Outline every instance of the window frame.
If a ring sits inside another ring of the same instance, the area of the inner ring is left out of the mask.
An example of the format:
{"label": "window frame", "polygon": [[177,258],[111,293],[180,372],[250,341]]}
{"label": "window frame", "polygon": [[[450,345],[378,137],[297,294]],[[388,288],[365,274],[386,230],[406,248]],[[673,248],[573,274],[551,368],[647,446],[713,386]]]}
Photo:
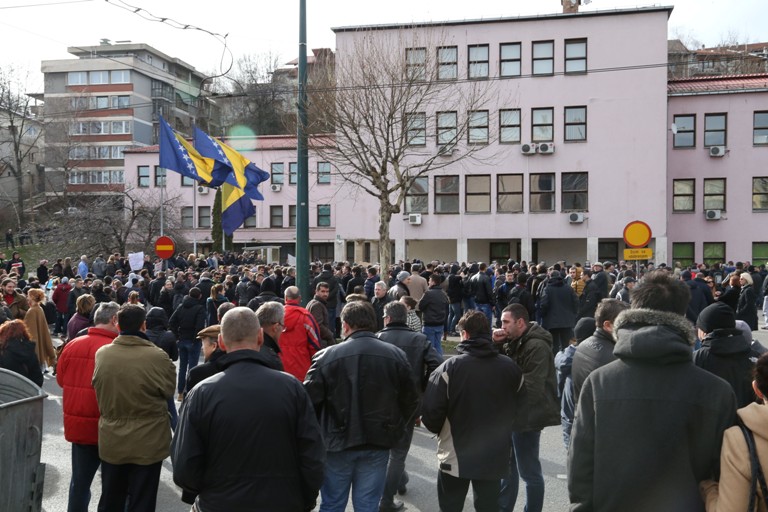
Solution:
{"label": "window frame", "polygon": [[[727,247],[726,242],[702,242],[702,259],[704,263],[710,266],[715,263],[722,263],[726,261]],[[711,256],[714,250],[722,248],[716,251],[720,256]],[[710,256],[708,256],[708,251]]]}
{"label": "window frame", "polygon": [[[726,211],[727,205],[727,178],[703,178],[703,210],[717,210]],[[722,182],[722,192],[713,193],[707,191],[707,185],[715,182]],[[722,207],[713,207],[707,205],[708,197],[711,202],[711,199],[717,197],[721,197],[722,203]]]}
{"label": "window frame", "polygon": [[[768,176],[760,176],[752,178],[752,212],[759,212],[768,211]],[[760,208],[755,206],[759,203],[755,202],[758,197],[762,197],[764,199],[760,202],[766,206]],[[760,179],[764,184],[763,191],[758,190],[756,186]]]}
{"label": "window frame", "polygon": [[194,223],[195,219],[194,214],[194,208],[191,206],[183,206],[180,213],[181,227],[184,229],[195,229],[195,225]]}
{"label": "window frame", "polygon": [[[543,142],[554,142],[555,135],[554,128],[554,107],[536,107],[531,109],[531,141],[536,143]],[[551,136],[548,138],[536,138],[536,128],[548,127],[551,131]],[[536,116],[537,112],[543,112],[548,111],[550,118],[550,123],[536,123]]]}
{"label": "window frame", "polygon": [[[721,113],[706,113],[704,121],[704,147],[707,148],[715,146],[727,146],[727,135],[728,119],[727,113]],[[718,117],[723,117],[723,129],[708,129],[708,121]],[[711,134],[722,133],[722,142],[712,143],[708,139]]]}
{"label": "window frame", "polygon": [[[678,114],[673,116],[673,124],[675,125],[677,133],[673,133],[673,149],[688,149],[696,147],[696,114]],[[690,129],[684,128],[681,129],[678,119],[686,119],[691,118],[692,122],[692,126]],[[678,138],[682,138],[683,135],[686,135],[691,134],[691,144],[678,143]]]}
{"label": "window frame", "polygon": [[[274,162],[270,164],[270,183],[272,184],[283,185],[285,178],[285,166],[284,162]],[[277,169],[279,166],[279,172]]]}
{"label": "window frame", "polygon": [[[499,76],[502,78],[507,78],[520,77],[522,74],[522,46],[521,42],[508,43],[499,43]],[[517,58],[504,58],[504,48],[514,48],[517,47]],[[517,73],[505,73],[505,64],[508,65],[516,63],[517,67]]]}
{"label": "window frame", "polygon": [[146,165],[137,166],[137,188],[149,188],[151,181],[150,166]]}
{"label": "window frame", "polygon": [[760,241],[753,241],[752,246],[751,261],[753,265],[758,266],[764,264],[768,264],[768,242]]}
{"label": "window frame", "polygon": [[289,185],[297,185],[298,181],[298,162],[289,162]]}
{"label": "window frame", "polygon": [[[458,80],[458,46],[440,46],[436,48],[437,70],[437,81],[445,81]],[[454,53],[453,60],[443,60],[443,56],[441,52],[447,50],[453,50]],[[443,70],[447,68],[452,70],[453,76],[449,76],[447,77],[443,76]]]}
{"label": "window frame", "polygon": [[67,86],[88,85],[88,71],[71,71],[67,73]]}
{"label": "window frame", "polygon": [[[126,135],[132,133],[131,121],[127,120],[119,121],[112,120],[114,121],[110,121],[110,130],[111,134],[115,134],[117,135],[121,134]],[[120,128],[116,130],[116,126]]]}
{"label": "window frame", "polygon": [[[471,214],[484,214],[491,213],[491,178],[490,174],[476,175],[467,174],[465,177],[464,200],[465,199],[464,213]],[[482,209],[479,209],[474,206],[470,207],[471,198],[485,198],[487,203],[482,206]],[[487,186],[487,191],[476,192],[471,190],[474,186],[476,181],[484,186]]]}
{"label": "window frame", "polygon": [[289,227],[296,227],[297,223],[297,205],[293,204],[295,205],[289,205],[288,209],[289,219]]}
{"label": "window frame", "polygon": [[[497,186],[496,191],[496,213],[524,213],[524,195],[525,191],[524,182],[524,173],[504,173],[502,174],[497,174],[496,181]],[[519,209],[507,209],[501,207],[504,199],[510,197],[519,197]],[[512,177],[516,182],[519,177],[519,191],[511,190],[506,190],[507,187],[502,184],[505,178]]]}
{"label": "window frame", "polygon": [[[521,141],[522,128],[521,123],[522,116],[521,115],[521,109],[517,108],[518,109],[499,109],[499,144],[519,144]],[[505,113],[516,113],[517,117],[517,122],[516,123],[505,124]],[[506,141],[504,134],[505,130],[511,130],[517,129],[517,136],[516,140],[512,139]]]}
{"label": "window frame", "polygon": [[[412,112],[406,113],[405,120],[406,143],[410,146],[426,146],[427,142],[427,125],[426,112]],[[412,142],[418,137],[418,142]],[[417,125],[421,123],[421,127]]]}
{"label": "window frame", "polygon": [[[672,213],[691,213],[696,211],[696,182],[695,178],[681,178],[679,179],[673,179],[672,196],[673,201],[672,208]],[[689,198],[691,202],[690,208],[677,208],[676,203],[676,198]],[[689,184],[693,186],[690,192],[677,192],[676,184]]]}
{"label": "window frame", "polygon": [[317,184],[322,185],[331,185],[331,166],[330,162],[325,162],[321,161],[316,163],[317,169]]}
{"label": "window frame", "polygon": [[161,188],[159,187],[165,188],[167,185],[167,169],[163,168],[158,165],[154,165],[154,188]]}
{"label": "window frame", "polygon": [[[577,106],[568,106],[564,107],[564,142],[586,142],[588,135],[588,110],[586,105],[581,105]],[[577,110],[578,109],[583,110],[583,121],[579,122],[572,121],[568,122],[568,117],[569,111]],[[583,125],[583,136],[580,138],[569,138],[569,128],[578,127]]]}
{"label": "window frame", "polygon": [[[429,211],[429,176],[416,176],[411,182],[411,186],[407,189],[404,202],[404,213],[408,214],[413,213],[418,213],[427,214]],[[418,208],[413,207],[415,202],[418,203]],[[415,189],[418,186],[420,190]]]}
{"label": "window frame", "polygon": [[[127,84],[132,82],[130,77],[131,71],[128,69],[121,70],[110,70],[110,83],[115,84]],[[120,77],[125,74],[126,78],[124,79]]]}
{"label": "window frame", "polygon": [[110,75],[109,71],[105,70],[94,70],[88,72],[88,85],[106,85],[110,84]]}
{"label": "window frame", "polygon": [[[561,172],[561,212],[587,212],[589,207],[589,176],[588,172]],[[586,177],[586,187],[579,189],[576,188],[570,189],[570,182],[568,190],[566,187],[566,178],[571,176],[578,177]],[[579,196],[584,197],[584,207],[575,207]],[[566,201],[570,202],[570,197],[573,197],[574,207],[570,208],[566,207]]]}
{"label": "window frame", "polygon": [[[426,71],[427,51],[426,47],[405,48],[405,57],[406,61],[405,74],[407,80],[421,81],[425,81],[427,77]],[[411,58],[411,55],[421,54],[422,58],[420,62]]]}
{"label": "window frame", "polygon": [[[455,145],[457,141],[458,133],[458,113],[455,111],[441,111],[436,113],[436,142],[438,146]],[[453,125],[441,125],[441,118],[444,116],[453,116]],[[442,141],[442,135],[446,133],[451,133],[452,132],[453,134],[449,141]]]}
{"label": "window frame", "polygon": [[685,268],[691,266],[695,261],[695,242],[672,242],[672,258],[673,262],[680,262],[682,267]]}
{"label": "window frame", "polygon": [[[543,172],[541,173],[533,173],[529,174],[529,213],[554,213],[556,210],[556,176],[554,172]],[[534,187],[534,178],[545,177],[545,176],[550,178],[552,186],[551,190],[539,190],[539,186]],[[534,199],[548,196],[551,200],[551,209],[546,209],[533,205],[538,201],[534,201]]]}
{"label": "window frame", "polygon": [[197,228],[211,228],[212,221],[211,218],[211,206],[203,205],[198,206],[197,219]]}
{"label": "window frame", "polygon": [[[434,176],[434,214],[460,214],[460,178],[458,174],[455,175],[448,175]],[[453,209],[449,210],[442,209],[442,203],[445,198],[455,198],[455,212]],[[447,180],[451,180],[451,185],[455,185],[456,191],[445,192],[443,187],[437,184]]]}
{"label": "window frame", "polygon": [[[532,57],[532,64],[531,75],[535,77],[538,76],[554,76],[554,70],[555,44],[554,40],[542,40],[538,41],[533,41],[531,53]],[[551,48],[550,55],[543,57],[536,57],[536,48],[545,46],[550,44]],[[536,72],[537,63],[548,61],[550,62],[550,70],[546,72]]]}
{"label": "window frame", "polygon": [[317,224],[316,224],[318,228],[323,227],[332,227],[331,218],[331,204],[318,204],[317,207]]}
{"label": "window frame", "polygon": [[[270,228],[283,228],[283,205],[270,205]],[[279,217],[279,222],[277,221]]]}
{"label": "window frame", "polygon": [[[466,114],[468,115],[467,143],[473,145],[487,145],[489,142],[489,110],[477,110],[475,111],[470,111]],[[482,136],[473,138],[473,131]]]}
{"label": "window frame", "polygon": [[[490,50],[488,44],[473,44],[467,46],[467,77],[471,80],[480,80],[489,78],[490,72]],[[473,49],[485,49],[485,60],[480,60],[472,57]],[[484,74],[474,71],[477,66],[480,66],[482,71],[482,66],[484,66]]]}
{"label": "window frame", "polygon": [[[588,38],[575,38],[573,39],[565,39],[564,44],[564,74],[568,75],[587,74],[588,70]],[[584,56],[572,57],[568,57],[569,47],[573,45],[581,45],[582,43],[584,47]],[[569,70],[569,63],[575,62],[579,62],[583,60],[583,69],[573,70]]]}
{"label": "window frame", "polygon": [[195,186],[197,182],[192,178],[188,176],[184,175],[180,175],[180,186],[183,187],[193,187]]}
{"label": "window frame", "polygon": [[[768,146],[768,111],[753,111],[753,146]],[[758,116],[765,116],[765,124],[758,125]],[[766,141],[758,142],[758,137],[764,137]],[[757,134],[761,131],[760,135]]]}

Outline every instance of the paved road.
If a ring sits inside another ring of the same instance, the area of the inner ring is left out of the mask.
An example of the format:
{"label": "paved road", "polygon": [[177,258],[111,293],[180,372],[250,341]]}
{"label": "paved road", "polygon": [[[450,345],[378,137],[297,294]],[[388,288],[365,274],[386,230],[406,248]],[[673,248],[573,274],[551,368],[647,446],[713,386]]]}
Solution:
{"label": "paved road", "polygon": [[[54,377],[47,374],[43,388],[49,396],[45,399],[42,460],[47,465],[44,490],[43,510],[47,512],[64,512],[67,506],[67,495],[70,476],[70,445],[64,440],[63,433],[61,388],[57,384]],[[407,462],[410,479],[407,495],[401,497],[410,512],[433,512],[437,510],[436,487],[436,440],[433,434],[420,427],[414,431],[413,443]],[[541,440],[541,457],[546,486],[544,512],[561,512],[567,509],[567,488],[565,478],[566,453],[562,443],[560,426],[545,428]],[[170,458],[163,462],[157,510],[161,512],[187,512],[190,507],[180,502],[180,490],[173,484]],[[90,510],[95,512],[100,492],[100,482],[98,474],[92,488],[93,495]],[[754,334],[762,343],[768,345],[768,331],[760,331]],[[517,510],[522,510],[524,503],[524,485],[521,484]],[[465,504],[465,510],[473,510],[470,493]],[[351,504],[347,510],[352,511]]]}

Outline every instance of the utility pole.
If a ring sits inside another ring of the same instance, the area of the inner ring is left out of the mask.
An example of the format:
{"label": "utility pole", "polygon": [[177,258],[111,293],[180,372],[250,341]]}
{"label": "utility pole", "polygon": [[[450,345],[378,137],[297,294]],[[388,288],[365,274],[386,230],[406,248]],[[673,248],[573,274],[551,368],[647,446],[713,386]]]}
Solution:
{"label": "utility pole", "polygon": [[306,0],[299,0],[300,4],[299,38],[298,81],[298,90],[297,157],[297,208],[296,231],[296,282],[301,294],[303,305],[311,298],[309,274],[309,231],[308,220],[309,216],[308,193],[308,140],[306,132],[307,119],[306,102],[307,63],[306,22]]}

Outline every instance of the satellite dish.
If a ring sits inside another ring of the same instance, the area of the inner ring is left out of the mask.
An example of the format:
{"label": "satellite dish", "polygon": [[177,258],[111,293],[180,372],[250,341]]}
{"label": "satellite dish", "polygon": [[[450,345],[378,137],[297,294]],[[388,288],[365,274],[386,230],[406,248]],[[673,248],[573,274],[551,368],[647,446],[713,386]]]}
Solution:
{"label": "satellite dish", "polygon": [[592,0],[582,0],[583,5],[587,5],[592,2],[590,1]]}
{"label": "satellite dish", "polygon": [[676,135],[678,132],[678,128],[676,124],[674,123],[672,123],[670,127],[670,129],[672,132],[672,133]]}

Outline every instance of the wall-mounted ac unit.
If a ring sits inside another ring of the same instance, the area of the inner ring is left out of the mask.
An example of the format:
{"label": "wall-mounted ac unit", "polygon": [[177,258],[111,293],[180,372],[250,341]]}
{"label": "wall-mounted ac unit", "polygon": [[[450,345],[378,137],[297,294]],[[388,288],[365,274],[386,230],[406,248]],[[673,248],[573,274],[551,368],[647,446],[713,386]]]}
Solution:
{"label": "wall-mounted ac unit", "polygon": [[210,188],[206,186],[199,186],[198,185],[197,190],[200,195],[205,195],[209,193]]}
{"label": "wall-mounted ac unit", "polygon": [[725,154],[727,150],[725,146],[711,146],[709,149],[709,156],[712,157],[723,157]]}
{"label": "wall-mounted ac unit", "polygon": [[583,223],[585,219],[585,216],[583,212],[573,212],[569,214],[569,222],[572,223]]}
{"label": "wall-mounted ac unit", "polygon": [[533,143],[525,143],[521,145],[521,153],[525,155],[531,155],[535,154],[537,149],[537,145]]}
{"label": "wall-mounted ac unit", "polygon": [[553,143],[539,143],[537,149],[539,154],[551,154],[555,152],[555,147]]}
{"label": "wall-mounted ac unit", "polygon": [[440,156],[451,156],[457,149],[455,144],[446,144],[438,146],[437,150],[437,154]]}
{"label": "wall-mounted ac unit", "polygon": [[282,185],[280,184],[272,184],[271,187],[272,192],[280,192],[282,188]]}
{"label": "wall-mounted ac unit", "polygon": [[413,213],[408,215],[408,221],[410,225],[421,225],[422,223],[422,215],[419,213]]}
{"label": "wall-mounted ac unit", "polygon": [[706,220],[720,220],[722,215],[722,211],[720,210],[706,210],[705,212],[705,216]]}

